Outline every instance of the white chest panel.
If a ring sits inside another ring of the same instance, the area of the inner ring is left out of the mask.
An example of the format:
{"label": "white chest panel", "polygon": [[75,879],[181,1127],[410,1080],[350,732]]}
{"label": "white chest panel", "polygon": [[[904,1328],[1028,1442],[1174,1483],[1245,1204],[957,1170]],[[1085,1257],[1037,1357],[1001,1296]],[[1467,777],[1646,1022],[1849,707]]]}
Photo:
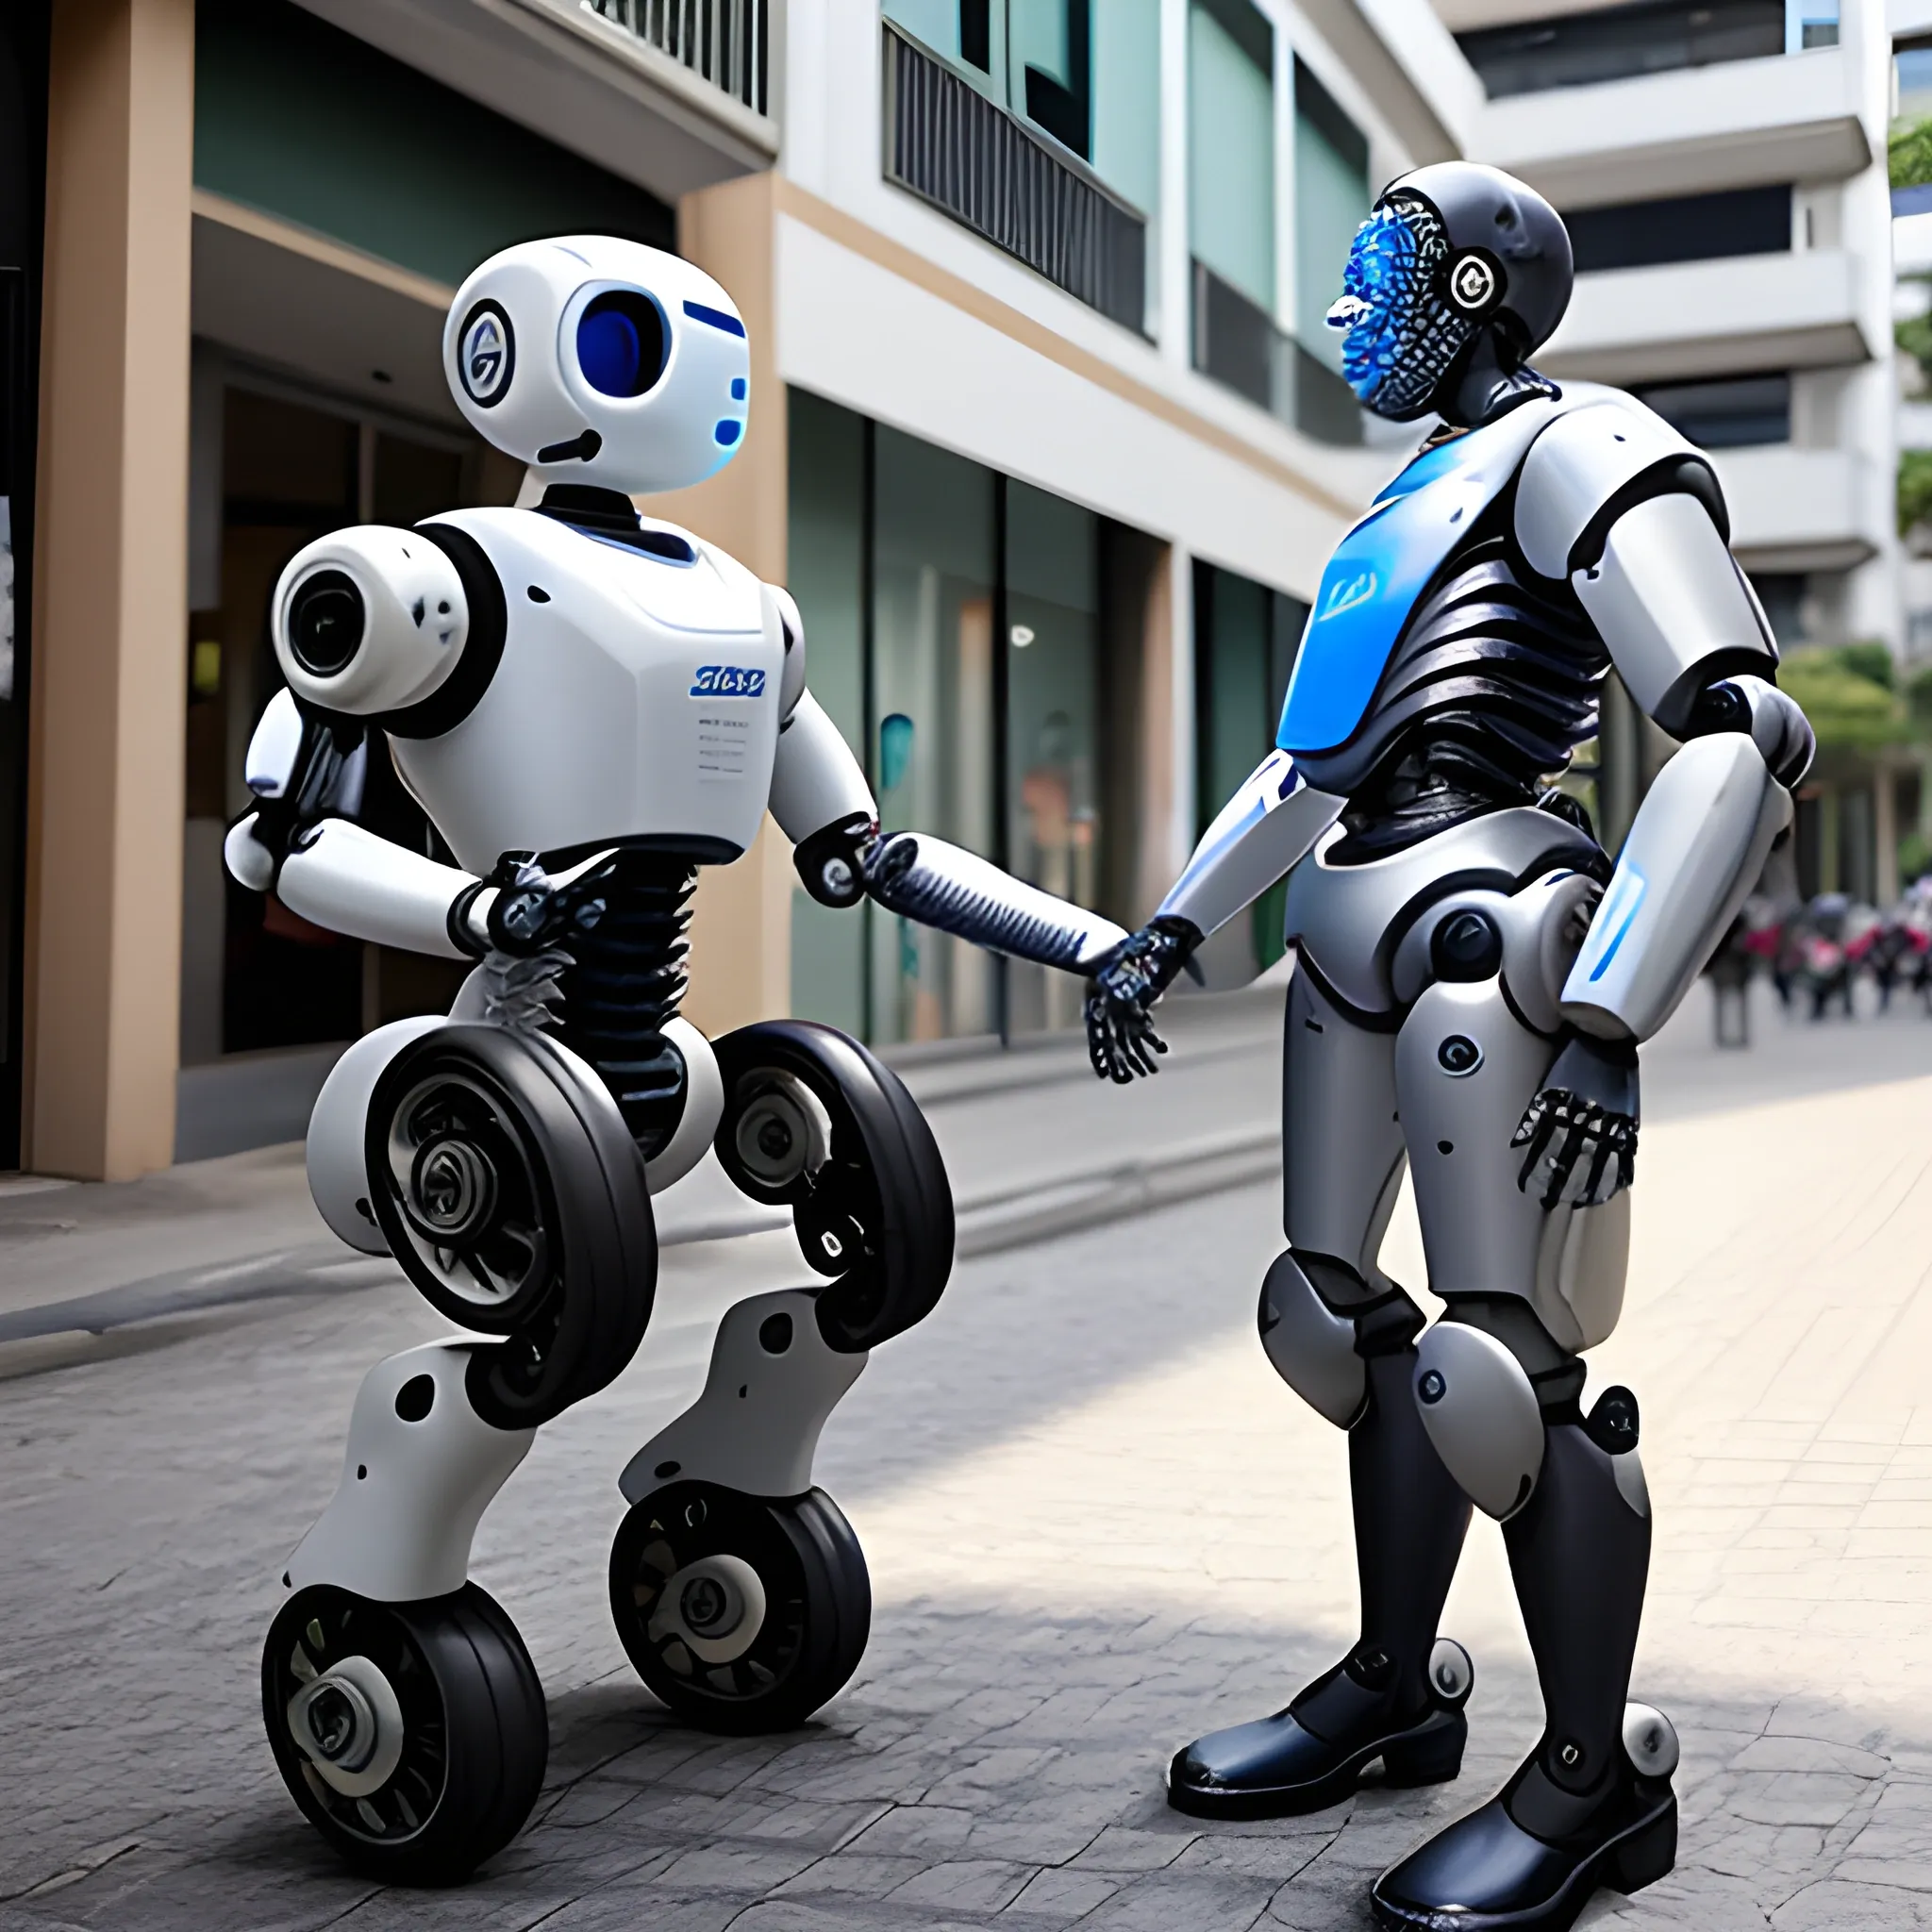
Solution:
{"label": "white chest panel", "polygon": [[749,847],[767,806],[777,736],[782,637],[755,576],[724,554],[699,546],[695,562],[682,564],[593,538],[532,511],[476,508],[435,519],[466,531],[488,554],[502,582],[508,618],[502,660],[484,696],[465,722],[439,739],[392,741],[398,770],[466,869],[486,873],[507,850],[553,852],[627,838],[679,839]]}

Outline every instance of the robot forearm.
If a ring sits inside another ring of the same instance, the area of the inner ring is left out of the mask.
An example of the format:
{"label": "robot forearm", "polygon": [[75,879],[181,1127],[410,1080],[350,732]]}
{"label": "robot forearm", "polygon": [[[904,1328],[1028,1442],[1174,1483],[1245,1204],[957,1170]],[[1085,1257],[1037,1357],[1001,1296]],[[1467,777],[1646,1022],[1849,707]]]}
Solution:
{"label": "robot forearm", "polygon": [[1211,823],[1156,915],[1186,921],[1206,937],[1248,906],[1300,860],[1339,816],[1346,801],[1307,786],[1286,752],[1275,751],[1261,763]]}
{"label": "robot forearm", "polygon": [[1562,992],[1561,1011],[1580,1031],[1608,1040],[1648,1039],[1661,1027],[1692,984],[1757,880],[1774,839],[1792,820],[1791,794],[1776,780],[1753,737],[1733,731],[1692,740],[1666,766],[1645,796]]}
{"label": "robot forearm", "polygon": [[981,858],[926,834],[896,833],[879,842],[866,860],[864,881],[873,897],[888,909],[1007,956],[1077,973],[1090,972],[1128,937],[1124,929],[1110,921],[1016,879]]}
{"label": "robot forearm", "polygon": [[449,958],[479,957],[489,943],[486,918],[494,891],[462,872],[391,843],[346,821],[333,818],[308,829],[275,868],[274,854],[258,838],[258,818],[251,814],[230,831],[225,848],[229,869],[241,882],[260,891],[273,887],[290,909],[329,930],[405,950]]}

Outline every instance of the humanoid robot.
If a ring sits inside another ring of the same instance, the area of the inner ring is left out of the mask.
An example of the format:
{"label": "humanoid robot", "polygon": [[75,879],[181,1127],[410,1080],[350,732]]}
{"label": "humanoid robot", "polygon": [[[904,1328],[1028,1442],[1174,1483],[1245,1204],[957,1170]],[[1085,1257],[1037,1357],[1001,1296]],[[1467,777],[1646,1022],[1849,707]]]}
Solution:
{"label": "humanoid robot", "polygon": [[[1626,1701],[1652,1536],[1634,1396],[1612,1387],[1584,1410],[1585,1352],[1611,1333],[1623,1297],[1639,1107],[1636,1050],[1678,1006],[1757,877],[1814,749],[1803,713],[1774,686],[1776,653],[1757,598],[1729,553],[1723,495],[1703,455],[1633,398],[1585,383],[1556,385],[1525,365],[1563,314],[1573,281],[1568,235],[1541,197],[1496,170],[1456,161],[1393,182],[1357,235],[1330,325],[1344,329],[1344,374],[1366,407],[1397,422],[1437,412],[1443,424],[1342,540],[1321,580],[1272,753],[1213,823],[1161,908],[1094,976],[1087,1011],[1096,1070],[1125,1082],[1156,1065],[1149,1009],[1201,941],[1286,874],[1286,936],[1297,956],[1285,1018],[1285,1251],[1260,1291],[1262,1346],[1286,1382],[1348,1436],[1362,1621],[1351,1652],[1275,1715],[1201,1738],[1172,1760],[1170,1803],[1203,1817],[1278,1817],[1336,1803],[1375,1759],[1395,1787],[1453,1779],[1460,1768],[1472,1669],[1437,1627],[1474,1504],[1500,1521],[1546,1707],[1543,1736],[1500,1792],[1381,1875],[1371,1896],[1387,1926],[1566,1927],[1600,1884],[1631,1891],[1671,1870],[1675,1849],[1674,1731],[1658,1712]],[[1596,727],[1598,684],[1611,665],[1644,712],[1683,744],[1646,796],[1613,867],[1578,806],[1549,786]],[[1406,1164],[1412,1177],[1431,1290],[1448,1305],[1435,1326],[1377,1260]]]}
{"label": "humanoid robot", "polygon": [[[457,1880],[515,1836],[539,1792],[548,1744],[543,1691],[510,1620],[467,1575],[476,1524],[543,1424],[609,1383],[633,1357],[651,1315],[658,1263],[650,1199],[710,1150],[746,1195],[786,1207],[819,1285],[751,1296],[724,1315],[701,1399],[639,1451],[619,1482],[630,1507],[611,1551],[610,1604],[642,1679],[683,1720],[725,1732],[797,1724],[850,1677],[869,1634],[870,1583],[850,1525],[810,1477],[819,1429],[875,1346],[930,1311],[952,1264],[952,1198],[931,1134],[904,1086],[859,1044],[823,1025],[766,1022],[710,1042],[678,1015],[694,869],[738,858],[771,808],[814,896],[848,908],[865,896],[870,870],[942,906],[976,892],[1023,948],[1090,968],[1126,938],[939,841],[878,846],[875,804],[853,755],[804,685],[804,636],[793,602],[710,544],[638,514],[628,494],[698,483],[735,454],[749,409],[746,330],[724,290],[690,263],[626,242],[581,237],[520,245],[487,260],[459,290],[444,332],[444,370],[462,413],[545,486],[535,508],[458,510],[415,526],[344,529],[298,552],[276,585],[270,625],[286,685],[267,708],[246,759],[256,807],[228,834],[229,870],[321,925],[371,941],[476,962],[449,1015],[384,1025],[344,1054],[315,1104],[307,1148],[310,1187],[325,1220],[352,1248],[392,1255],[431,1305],[467,1332],[377,1364],[357,1394],[339,1491],[291,1558],[262,1662],[265,1726],[295,1802],[335,1849],[372,1874],[410,1883]],[[454,866],[380,840],[354,822],[370,746],[389,758],[454,855]]]}

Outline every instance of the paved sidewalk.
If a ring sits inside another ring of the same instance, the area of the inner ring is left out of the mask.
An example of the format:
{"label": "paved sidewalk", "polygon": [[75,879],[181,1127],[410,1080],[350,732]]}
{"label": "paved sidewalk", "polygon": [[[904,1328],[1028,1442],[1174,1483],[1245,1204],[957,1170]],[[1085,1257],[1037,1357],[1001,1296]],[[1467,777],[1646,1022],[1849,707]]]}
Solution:
{"label": "paved sidewalk", "polygon": [[[630,1674],[608,1624],[603,1572],[628,1453],[697,1389],[718,1308],[798,1269],[783,1233],[674,1249],[646,1347],[620,1384],[547,1429],[482,1529],[476,1572],[524,1629],[552,1700],[552,1776],[533,1828],[469,1888],[441,1897],[375,1892],[335,1868],[285,1799],[260,1735],[254,1675],[282,1560],[331,1491],[350,1394],[373,1359],[439,1329],[419,1300],[378,1271],[362,1287],[137,1323],[60,1373],[19,1374],[7,1385],[0,1586],[10,1768],[0,1787],[0,1932],[291,1927],[805,1928],[1366,1927],[1366,1883],[1441,1818],[1486,1794],[1536,1734],[1537,1701],[1493,1525],[1478,1523],[1446,1624],[1477,1657],[1474,1741],[1461,1780],[1435,1793],[1379,1793],[1292,1824],[1208,1828],[1166,1811],[1158,1784],[1164,1755],[1201,1729],[1271,1707],[1348,1642],[1352,1598],[1342,1441],[1279,1387],[1252,1339],[1254,1289],[1277,1242],[1274,1190],[1255,1186],[963,1262],[935,1316],[879,1353],[828,1428],[818,1472],[865,1542],[876,1600],[872,1648],[855,1682],[815,1725],[775,1740],[716,1741],[672,1725]],[[1932,1397],[1924,1392],[1932,1330],[1932,1024],[1906,1015],[1882,1026],[1764,1031],[1759,1058],[1716,1057],[1687,1025],[1653,1058],[1628,1313],[1591,1374],[1637,1388],[1659,1534],[1638,1690],[1673,1711],[1686,1740],[1680,1869],[1632,1903],[1600,1899],[1588,1924],[1932,1928]],[[994,1067],[954,1065],[933,1113],[978,1107],[980,1145],[1086,1145],[1111,1117],[1094,1103],[1154,1104],[1071,1078],[993,1094]],[[1274,1079],[1272,1040],[1198,1065],[1197,1122],[1254,1117]],[[173,1261],[226,1230],[222,1216],[183,1211],[174,1252],[117,1208],[98,1225],[124,1258]],[[0,1203],[0,1264],[42,1242],[92,1242],[90,1197],[73,1230],[18,1233],[5,1215],[58,1217],[72,1190]],[[1811,1090],[1797,1102],[1719,1107],[1770,1081]],[[1413,1228],[1397,1220],[1390,1263],[1416,1282]],[[1141,1096],[1187,1091],[1179,1063]]]}

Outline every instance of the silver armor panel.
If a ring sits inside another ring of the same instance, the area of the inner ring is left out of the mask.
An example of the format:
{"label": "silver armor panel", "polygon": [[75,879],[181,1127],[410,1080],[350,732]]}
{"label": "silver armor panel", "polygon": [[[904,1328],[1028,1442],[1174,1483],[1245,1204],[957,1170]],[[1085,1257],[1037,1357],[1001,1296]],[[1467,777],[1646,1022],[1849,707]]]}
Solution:
{"label": "silver armor panel", "polygon": [[1338,818],[1346,801],[1309,788],[1300,777],[1289,754],[1278,750],[1269,755],[1227,803],[1202,836],[1189,863],[1159,907],[1158,914],[1184,918],[1208,936],[1263,893],[1294,866]]}
{"label": "silver armor panel", "polygon": [[1118,924],[1016,879],[977,856],[929,835],[901,832],[881,841],[867,864],[867,891],[885,908],[1009,957],[1078,973],[1090,969],[1128,936]]}
{"label": "silver armor panel", "polygon": [[1435,975],[1430,958],[1431,940],[1439,927],[1461,909],[1478,910],[1498,929],[1502,943],[1502,975],[1507,999],[1518,1014],[1539,1032],[1554,1036],[1563,1024],[1557,1000],[1603,888],[1598,879],[1567,868],[1546,874],[1515,894],[1484,890],[1456,892],[1439,902],[1410,926],[1395,950],[1390,975],[1396,1001],[1406,1007]]}
{"label": "silver armor panel", "polygon": [[1627,1252],[1629,1196],[1625,1191],[1600,1207],[1542,1208],[1540,1197],[1518,1187],[1523,1157],[1510,1139],[1555,1058],[1556,1042],[1527,1028],[1512,1009],[1499,976],[1478,981],[1437,981],[1418,997],[1395,1041],[1395,1073],[1402,1122],[1411,1149],[1412,1177],[1432,1292],[1441,1296],[1506,1293],[1525,1301],[1558,1345],[1572,1354],[1606,1339],[1620,1313]]}
{"label": "silver armor panel", "polygon": [[1258,1323],[1264,1352],[1281,1378],[1319,1413],[1340,1427],[1348,1428],[1359,1418],[1367,1399],[1366,1365],[1355,1349],[1356,1325],[1327,1306],[1291,1252],[1279,1255],[1266,1274],[1259,1303]]}
{"label": "silver armor panel", "polygon": [[1405,1145],[1397,1113],[1394,1068],[1395,1034],[1357,1026],[1334,1008],[1306,973],[1297,972],[1290,983],[1285,1026],[1283,1121],[1284,1232],[1298,1250],[1334,1257],[1371,1283],[1387,1284],[1376,1258],[1401,1187]]}
{"label": "silver armor panel", "polygon": [[1621,392],[1582,385],[1565,385],[1566,398],[1587,397],[1547,425],[1530,446],[1520,469],[1515,507],[1515,531],[1523,554],[1533,569],[1547,578],[1563,579],[1595,558],[1578,555],[1576,550],[1606,504],[1649,470],[1688,459],[1709,469],[1703,453],[1653,411]]}
{"label": "silver armor panel", "polygon": [[1483,1331],[1444,1319],[1420,1340],[1414,1386],[1424,1428],[1446,1470],[1474,1504],[1496,1520],[1507,1520],[1529,1499],[1542,1465],[1545,1431],[1537,1396],[1522,1366],[1504,1344]]}
{"label": "silver armor panel", "polygon": [[1670,492],[1646,499],[1620,517],[1607,533],[1602,556],[1572,577],[1576,594],[1602,635],[1620,674],[1637,704],[1668,730],[1681,733],[1699,691],[1714,678],[1734,671],[1774,675],[1777,657],[1742,575],[1703,505],[1687,493]]}
{"label": "silver armor panel", "polygon": [[1585,832],[1556,814],[1526,807],[1499,810],[1463,823],[1385,858],[1345,867],[1329,863],[1328,855],[1342,835],[1332,832],[1289,876],[1285,933],[1342,999],[1364,1013],[1388,1014],[1397,1003],[1388,966],[1404,932],[1421,912],[1459,887],[1509,892],[1547,871],[1601,869],[1604,856]]}
{"label": "silver armor panel", "polygon": [[1609,1038],[1650,1039],[1676,1008],[1756,881],[1775,837],[1791,820],[1790,795],[1772,778],[1753,740],[1736,732],[1694,740],[1673,757],[1645,796],[1563,991],[1563,1015],[1583,1030]]}

